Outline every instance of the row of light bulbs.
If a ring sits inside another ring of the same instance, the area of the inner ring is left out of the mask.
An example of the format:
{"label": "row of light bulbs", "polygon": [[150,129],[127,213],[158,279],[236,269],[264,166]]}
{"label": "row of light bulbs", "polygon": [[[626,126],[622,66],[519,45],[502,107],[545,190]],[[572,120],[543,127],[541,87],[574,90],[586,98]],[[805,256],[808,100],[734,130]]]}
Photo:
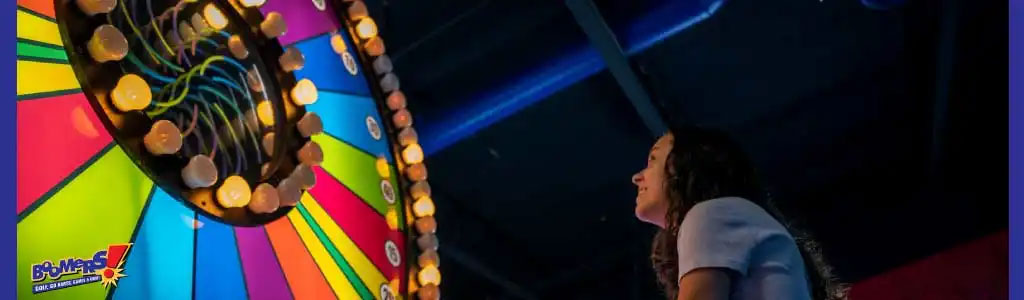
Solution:
{"label": "row of light bulbs", "polygon": [[[365,3],[360,0],[348,1],[347,15],[349,23],[354,25],[354,31],[360,45],[372,61],[372,66],[382,91],[386,94],[386,105],[391,113],[391,121],[398,133],[396,139],[401,148],[400,155],[399,169],[411,183],[408,190],[412,199],[411,210],[412,215],[408,219],[419,235],[416,240],[420,253],[417,260],[416,266],[410,267],[410,279],[409,291],[416,293],[419,299],[426,300],[440,299],[441,275],[439,269],[438,241],[436,235],[437,223],[434,217],[435,209],[427,176],[423,149],[418,143],[418,136],[412,125],[412,115],[406,108],[406,96],[400,89],[398,77],[392,72],[393,66],[385,51],[383,40],[378,35],[378,30],[375,22],[369,15]],[[342,36],[337,34],[330,39],[332,47],[339,55],[347,51]],[[378,157],[377,166],[379,175],[385,179],[391,176],[385,157]],[[385,216],[392,230],[397,230],[397,213],[392,207]]]}

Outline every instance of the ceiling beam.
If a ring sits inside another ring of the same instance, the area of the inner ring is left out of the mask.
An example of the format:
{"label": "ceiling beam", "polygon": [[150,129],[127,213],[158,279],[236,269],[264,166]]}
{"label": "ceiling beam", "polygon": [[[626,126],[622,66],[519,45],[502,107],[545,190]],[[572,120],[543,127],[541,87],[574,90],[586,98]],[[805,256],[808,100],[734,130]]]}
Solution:
{"label": "ceiling beam", "polygon": [[667,132],[667,126],[652,101],[649,94],[633,70],[627,57],[619,43],[615,35],[605,21],[592,0],[565,0],[566,4],[572,13],[578,24],[587,36],[591,44],[597,51],[620,86],[653,136],[657,137]]}

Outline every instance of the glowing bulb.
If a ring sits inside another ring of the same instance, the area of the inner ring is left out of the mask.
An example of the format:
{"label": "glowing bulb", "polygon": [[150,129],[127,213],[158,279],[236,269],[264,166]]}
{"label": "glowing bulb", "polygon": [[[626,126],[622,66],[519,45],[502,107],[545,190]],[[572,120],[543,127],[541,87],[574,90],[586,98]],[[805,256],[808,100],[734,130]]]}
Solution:
{"label": "glowing bulb", "polygon": [[424,251],[429,250],[438,250],[439,242],[435,234],[424,234],[417,238],[417,244],[420,249]]}
{"label": "glowing bulb", "polygon": [[249,53],[240,36],[236,35],[232,35],[228,41],[228,47],[233,56],[238,59],[245,59]]}
{"label": "glowing bulb", "polygon": [[115,107],[124,112],[143,109],[149,106],[152,100],[152,93],[149,85],[140,76],[133,74],[126,74],[119,79],[116,85],[111,91],[110,96]]}
{"label": "glowing bulb", "polygon": [[418,290],[416,292],[419,300],[436,300],[440,299],[440,292],[439,288],[435,285],[431,284],[428,284],[423,286]]}
{"label": "glowing bulb", "polygon": [[315,103],[318,97],[317,89],[313,82],[307,78],[298,81],[291,91],[291,97],[293,102],[297,105],[301,106]]}
{"label": "glowing bulb", "polygon": [[392,116],[394,125],[398,128],[404,128],[408,127],[412,125],[412,118],[411,114],[408,110],[404,109],[400,109]]}
{"label": "glowing bulb", "polygon": [[262,33],[271,39],[276,38],[280,36],[285,34],[287,30],[287,26],[281,14],[275,11],[267,14],[265,19],[260,25],[260,29]]}
{"label": "glowing bulb", "polygon": [[413,212],[416,217],[421,217],[433,216],[435,212],[435,207],[433,202],[430,197],[421,197],[413,203]]}
{"label": "glowing bulb", "polygon": [[96,61],[101,63],[109,61],[118,61],[125,57],[129,50],[128,42],[123,34],[115,27],[107,23],[96,28],[87,44],[87,49],[91,57]]}
{"label": "glowing bulb", "polygon": [[183,180],[187,186],[194,189],[197,188],[203,188],[211,186],[215,183],[218,178],[218,173],[217,168],[211,158],[205,155],[199,154],[201,155],[196,155],[191,158],[185,168],[182,169],[181,174]]}
{"label": "glowing bulb", "polygon": [[441,281],[441,275],[437,267],[433,266],[428,266],[421,269],[418,275],[419,283],[425,287],[428,285],[439,285]]}
{"label": "glowing bulb", "polygon": [[423,162],[424,158],[424,154],[422,149],[420,145],[416,144],[411,144],[405,148],[402,152],[402,156],[406,164],[417,164]]}
{"label": "glowing bulb", "polygon": [[241,0],[242,5],[246,7],[256,7],[261,6],[267,1],[265,0]]}
{"label": "glowing bulb", "polygon": [[414,181],[422,181],[427,179],[427,171],[425,166],[421,163],[417,164],[414,164],[407,167],[405,171],[407,176],[409,180]]}
{"label": "glowing bulb", "polygon": [[365,4],[361,1],[353,1],[349,7],[347,11],[348,11],[348,16],[351,21],[356,21],[368,17],[368,10]]}
{"label": "glowing bulb", "polygon": [[304,67],[305,59],[303,54],[297,48],[293,47],[288,47],[284,52],[279,58],[279,62],[281,66],[284,71],[289,72],[302,69]]}
{"label": "glowing bulb", "polygon": [[331,42],[332,49],[339,55],[347,51],[347,47],[343,38],[341,34],[332,34],[330,42]]}
{"label": "glowing bulb", "polygon": [[232,175],[224,180],[221,186],[217,190],[217,200],[220,205],[226,208],[239,207],[245,207],[250,201],[251,195],[251,191],[247,181],[239,175]]}
{"label": "glowing bulb", "polygon": [[212,27],[217,30],[221,30],[225,28],[228,24],[228,18],[212,3],[210,3],[205,6],[203,11],[203,15],[207,22]]}
{"label": "glowing bulb", "polygon": [[76,0],[76,4],[83,12],[89,16],[93,16],[97,14],[105,13],[109,13],[115,8],[117,4],[117,0]]}
{"label": "glowing bulb", "polygon": [[248,208],[255,213],[268,213],[276,211],[280,204],[279,192],[271,185],[267,183],[261,183],[253,190],[250,203],[248,204]]}
{"label": "glowing bulb", "polygon": [[182,134],[175,124],[167,120],[158,120],[152,124],[150,131],[143,138],[144,145],[148,152],[155,155],[175,154],[182,147]]}
{"label": "glowing bulb", "polygon": [[390,56],[384,55],[380,55],[373,61],[372,65],[375,71],[378,75],[389,73],[393,70],[393,66],[392,62],[389,57]]}
{"label": "glowing bulb", "polygon": [[440,259],[437,252],[433,250],[427,250],[419,255],[418,260],[418,265],[422,268],[426,268],[427,266],[431,266],[440,267]]}
{"label": "glowing bulb", "polygon": [[367,17],[360,20],[356,26],[356,32],[359,37],[363,39],[369,39],[377,36],[378,30],[376,25],[372,18]]}
{"label": "glowing bulb", "polygon": [[417,230],[420,234],[432,234],[436,232],[437,223],[433,216],[428,216],[420,218],[415,221],[415,226]]}
{"label": "glowing bulb", "polygon": [[273,108],[269,100],[266,100],[259,103],[256,108],[258,117],[264,126],[272,126],[275,124],[274,113]]}
{"label": "glowing bulb", "polygon": [[397,213],[393,207],[389,207],[385,217],[386,217],[386,222],[390,230],[398,230],[398,224],[399,222]]}
{"label": "glowing bulb", "polygon": [[368,55],[373,56],[379,56],[384,54],[385,50],[385,46],[382,39],[378,37],[373,37],[364,44],[364,48]]}
{"label": "glowing bulb", "polygon": [[390,167],[387,160],[384,156],[378,156],[375,163],[376,169],[380,178],[387,179],[390,177]]}
{"label": "glowing bulb", "polygon": [[387,97],[386,101],[388,108],[394,111],[400,110],[406,107],[406,98],[403,92],[399,90],[396,90]]}
{"label": "glowing bulb", "polygon": [[417,199],[425,197],[429,197],[431,194],[431,188],[427,181],[420,181],[411,185],[410,190],[410,194],[413,199]]}

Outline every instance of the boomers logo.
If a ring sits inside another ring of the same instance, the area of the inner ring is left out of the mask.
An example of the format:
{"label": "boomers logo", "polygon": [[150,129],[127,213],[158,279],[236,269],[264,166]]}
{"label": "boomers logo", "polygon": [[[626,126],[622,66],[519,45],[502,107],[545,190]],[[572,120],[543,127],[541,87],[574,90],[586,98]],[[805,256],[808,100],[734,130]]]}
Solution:
{"label": "boomers logo", "polygon": [[[76,258],[72,257],[59,260],[57,262],[45,261],[31,266],[32,282],[42,282],[32,286],[33,293],[41,293],[100,281],[104,287],[117,284],[117,280],[126,276],[121,268],[125,260],[128,250],[132,244],[114,244],[103,250],[97,251],[92,257],[82,258]],[[61,280],[64,276],[80,274],[82,277]],[[41,281],[51,280],[49,283]]]}

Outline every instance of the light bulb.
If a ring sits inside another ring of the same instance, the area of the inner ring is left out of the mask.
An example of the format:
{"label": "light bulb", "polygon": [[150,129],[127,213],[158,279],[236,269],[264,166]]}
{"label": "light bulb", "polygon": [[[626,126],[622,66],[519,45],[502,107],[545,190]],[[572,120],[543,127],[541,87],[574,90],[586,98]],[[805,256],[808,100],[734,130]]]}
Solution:
{"label": "light bulb", "polygon": [[203,11],[203,15],[208,24],[217,30],[221,30],[225,28],[228,24],[228,19],[213,3],[209,3],[204,7]]}
{"label": "light bulb", "polygon": [[117,4],[117,0],[76,0],[77,5],[86,15],[91,16],[104,13],[109,13],[115,8]]}
{"label": "light bulb", "polygon": [[261,143],[267,156],[273,156],[273,155],[275,140],[274,141],[275,136],[274,132],[269,132],[263,136]]}
{"label": "light bulb", "polygon": [[332,49],[339,55],[347,51],[347,47],[344,40],[342,35],[340,34],[334,33],[336,34],[332,34],[330,41],[331,43]]}
{"label": "light bulb", "polygon": [[152,100],[152,93],[150,87],[141,76],[133,74],[125,74],[120,78],[115,86],[111,91],[110,97],[115,107],[120,110],[125,112],[137,110],[141,110],[149,106]]}
{"label": "light bulb", "polygon": [[376,25],[372,18],[367,17],[359,20],[356,26],[356,32],[359,37],[363,39],[369,39],[377,36],[378,30]]}
{"label": "light bulb", "polygon": [[96,61],[100,63],[111,61],[118,61],[124,58],[127,54],[129,50],[128,42],[122,32],[112,25],[104,24],[96,28],[87,44],[87,49],[91,57]]}
{"label": "light bulb", "polygon": [[[213,31],[211,25],[198,13],[196,13],[191,16],[190,20],[193,27],[198,35],[203,36]],[[215,9],[217,8],[215,6],[214,8],[212,3],[206,7],[212,7]]]}
{"label": "light bulb", "polygon": [[441,281],[441,275],[437,267],[433,266],[428,266],[421,269],[418,275],[419,283],[425,287],[428,285],[439,285]]}
{"label": "light bulb", "polygon": [[421,163],[417,164],[414,164],[407,167],[405,171],[407,176],[409,180],[414,181],[422,181],[427,179],[427,170],[425,166]]}
{"label": "light bulb", "polygon": [[236,35],[232,35],[228,41],[228,47],[233,56],[238,59],[245,59],[249,53],[240,36]]}
{"label": "light bulb", "polygon": [[425,197],[429,197],[431,194],[431,187],[427,181],[418,181],[410,186],[409,191],[413,199],[417,199]]}
{"label": "light bulb", "polygon": [[402,156],[405,163],[410,164],[417,164],[423,162],[424,158],[424,154],[422,149],[419,144],[411,144],[406,147],[402,152]]}
{"label": "light bulb", "polygon": [[433,202],[430,197],[421,197],[416,200],[413,204],[413,212],[416,217],[421,217],[433,216],[435,212],[435,207]]}
{"label": "light bulb", "polygon": [[319,166],[323,162],[324,158],[324,154],[320,146],[314,141],[310,140],[299,149],[297,153],[297,157],[299,161],[303,164],[311,166]]}
{"label": "light bulb", "polygon": [[192,26],[189,22],[183,20],[179,22],[179,26],[178,31],[181,38],[183,42],[187,43],[191,43],[193,40],[197,39],[197,34]]}
{"label": "light bulb", "polygon": [[250,203],[248,205],[249,210],[255,213],[270,213],[276,210],[280,204],[279,194],[276,188],[267,183],[261,183],[253,190]]}
{"label": "light bulb", "polygon": [[368,9],[363,1],[353,1],[350,5],[348,9],[348,16],[351,21],[356,21],[368,17]]}
{"label": "light bulb", "polygon": [[158,120],[152,124],[150,131],[143,138],[144,145],[148,152],[154,155],[163,155],[176,153],[182,147],[182,135],[180,130],[175,124],[168,120]]}
{"label": "light bulb", "polygon": [[428,284],[419,288],[416,292],[419,300],[440,300],[440,291],[438,286],[432,284]]}
{"label": "light bulb", "polygon": [[390,230],[397,230],[399,221],[398,222],[398,217],[397,213],[393,207],[389,207],[387,211],[385,216],[387,225]]}
{"label": "light bulb", "polygon": [[273,39],[285,34],[287,30],[287,26],[281,14],[275,11],[267,14],[265,19],[260,25],[260,29],[263,34],[267,36],[267,38]]}
{"label": "light bulb", "polygon": [[364,48],[368,55],[373,56],[379,56],[385,54],[385,46],[382,39],[378,37],[373,37],[364,44]]}
{"label": "light bulb", "polygon": [[401,130],[398,135],[398,141],[401,146],[407,146],[412,144],[416,144],[418,141],[418,134],[413,127],[408,127]]}
{"label": "light bulb", "polygon": [[302,69],[304,67],[305,59],[303,54],[297,48],[293,47],[288,47],[284,52],[279,58],[279,62],[281,66],[284,71],[289,72]]}
{"label": "light bulb", "polygon": [[426,250],[421,253],[418,257],[418,265],[422,268],[426,268],[427,266],[431,266],[440,267],[440,260],[439,256],[437,252],[433,250]]}
{"label": "light bulb", "polygon": [[264,126],[272,126],[275,124],[274,113],[273,108],[269,100],[264,100],[258,104],[256,108],[258,117]]}
{"label": "light bulb", "polygon": [[388,108],[394,111],[400,110],[405,108],[407,103],[406,102],[406,98],[404,94],[401,90],[397,90],[388,95],[386,101]]}
{"label": "light bulb", "polygon": [[282,206],[295,206],[298,202],[302,194],[301,185],[297,180],[289,177],[284,179],[278,184],[277,188],[279,196],[280,204]]}
{"label": "light bulb", "polygon": [[247,82],[250,88],[255,92],[260,93],[264,91],[262,78],[257,69],[253,68],[247,71]]}
{"label": "light bulb", "polygon": [[315,103],[318,97],[317,89],[313,82],[307,78],[305,78],[298,81],[291,91],[291,97],[293,102],[297,105],[301,106]]}
{"label": "light bulb", "polygon": [[240,0],[243,6],[248,7],[256,7],[261,6],[267,1],[265,0]]}
{"label": "light bulb", "polygon": [[307,190],[315,186],[316,182],[315,174],[310,166],[305,164],[299,163],[295,168],[289,176],[289,178],[296,180],[300,187]]}
{"label": "light bulb", "polygon": [[408,127],[412,125],[412,118],[411,113],[407,110],[403,108],[397,111],[392,117],[393,124],[398,128],[404,128]]}
{"label": "light bulb", "polygon": [[307,112],[297,123],[296,127],[302,136],[307,138],[313,135],[323,132],[323,125],[322,120],[316,113],[312,112]]}
{"label": "light bulb", "polygon": [[438,250],[439,242],[435,234],[424,234],[417,238],[417,244],[420,249],[424,251],[429,250]]}
{"label": "light bulb", "polygon": [[375,71],[377,75],[389,73],[393,70],[393,65],[388,55],[382,55],[373,60],[372,64]]}
{"label": "light bulb", "polygon": [[385,93],[388,93],[399,89],[400,83],[398,77],[393,73],[388,73],[382,77],[380,81],[380,85],[382,89]]}
{"label": "light bulb", "polygon": [[426,217],[418,218],[415,222],[415,226],[417,230],[420,234],[432,234],[436,232],[437,226],[436,219],[432,216],[428,216]]}
{"label": "light bulb", "polygon": [[390,167],[385,157],[383,156],[378,156],[375,163],[378,174],[381,178],[386,179],[390,178]]}
{"label": "light bulb", "polygon": [[217,190],[217,200],[220,205],[226,208],[241,207],[248,205],[251,197],[251,191],[247,181],[239,175],[232,175],[225,179],[221,185]]}
{"label": "light bulb", "polygon": [[212,159],[205,155],[200,154],[192,157],[186,166],[181,172],[182,179],[187,186],[194,189],[199,188],[203,188],[211,186],[215,183],[218,178],[218,171]]}

